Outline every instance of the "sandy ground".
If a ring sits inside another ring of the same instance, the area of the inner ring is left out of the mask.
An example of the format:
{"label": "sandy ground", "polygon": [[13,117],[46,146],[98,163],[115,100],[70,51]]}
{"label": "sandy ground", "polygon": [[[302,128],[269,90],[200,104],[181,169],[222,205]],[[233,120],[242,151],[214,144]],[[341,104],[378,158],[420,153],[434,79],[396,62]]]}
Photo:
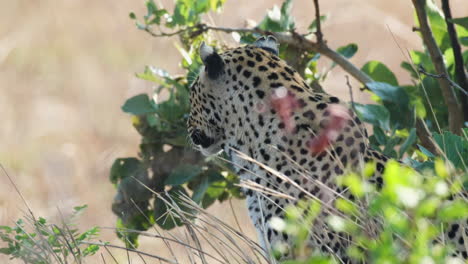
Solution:
{"label": "sandy ground", "polygon": [[[136,29],[128,14],[131,10],[142,16],[144,10],[142,1],[121,0],[117,2],[108,0],[98,1],[46,0],[36,1],[18,0],[12,1],[2,0],[0,7],[0,160],[36,214],[53,220],[58,218],[59,211],[68,212],[72,206],[87,204],[89,208],[81,218],[80,225],[84,228],[94,226],[113,226],[115,222],[110,206],[115,190],[108,180],[109,169],[115,157],[134,156],[138,149],[139,136],[132,127],[129,116],[120,111],[120,107],[126,98],[138,93],[151,92],[152,84],[135,78],[134,73],[142,71],[145,65],[155,65],[176,74],[180,72],[178,65],[180,57],[174,45],[176,38],[156,39]],[[368,60],[381,60],[396,73],[401,83],[409,83],[409,77],[398,65],[405,59],[396,42],[405,50],[422,47],[419,38],[411,29],[413,25],[413,11],[410,1],[362,0],[328,0],[322,1],[322,12],[330,16],[322,28],[330,46],[335,48],[353,42],[359,44],[359,51],[351,61],[360,67]],[[221,14],[212,14],[206,18],[220,26],[243,27],[246,19],[261,20],[268,8],[282,1],[228,0]],[[17,218],[24,216],[25,206],[4,174],[0,172],[0,225],[12,225]],[[327,91],[345,99],[349,98],[343,71],[336,67],[323,85]],[[313,19],[314,10],[311,1],[296,1],[293,10],[298,29],[303,31]],[[235,202],[234,206],[245,232],[255,238],[242,202]],[[141,249],[156,254],[166,254],[160,241],[153,239],[143,239]],[[468,8],[464,0],[451,0],[455,17],[466,16]],[[220,212],[220,205],[211,207],[210,212],[233,224],[233,215]],[[101,239],[120,244],[112,232],[105,230]],[[229,35],[219,34],[215,36],[229,43],[234,43]],[[115,251],[121,263],[126,263],[126,255]],[[366,100],[365,96],[356,95],[359,101]],[[90,262],[104,263],[101,259],[95,259]],[[325,67],[329,62],[324,60],[321,64]],[[354,88],[358,87],[357,82],[351,82]],[[168,7],[173,1],[164,1]],[[0,256],[0,261],[8,261]]]}

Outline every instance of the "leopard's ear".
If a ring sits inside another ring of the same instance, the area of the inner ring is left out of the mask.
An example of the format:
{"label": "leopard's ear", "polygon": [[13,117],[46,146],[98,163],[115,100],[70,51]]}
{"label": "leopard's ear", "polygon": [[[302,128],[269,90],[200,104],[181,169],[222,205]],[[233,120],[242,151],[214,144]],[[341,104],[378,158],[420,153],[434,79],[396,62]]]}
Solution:
{"label": "leopard's ear", "polygon": [[259,38],[255,41],[253,45],[263,49],[278,56],[279,52],[278,44],[277,40],[274,36],[270,35],[266,36],[263,36]]}
{"label": "leopard's ear", "polygon": [[223,60],[219,54],[215,51],[213,47],[206,45],[204,41],[201,43],[199,51],[200,57],[203,62],[205,66],[205,70],[207,74],[210,79],[216,79],[224,72],[224,68],[225,64]]}

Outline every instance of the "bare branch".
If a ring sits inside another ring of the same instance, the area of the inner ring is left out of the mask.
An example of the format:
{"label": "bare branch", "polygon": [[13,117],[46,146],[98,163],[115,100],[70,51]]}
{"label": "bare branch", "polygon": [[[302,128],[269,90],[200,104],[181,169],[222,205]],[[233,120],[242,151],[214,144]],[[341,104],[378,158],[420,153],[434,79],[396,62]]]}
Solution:
{"label": "bare branch", "polygon": [[[421,35],[430,55],[436,71],[440,75],[449,76],[445,64],[443,60],[443,56],[433,36],[426,14],[425,8],[426,4],[426,0],[412,0],[418,18]],[[446,104],[448,108],[449,127],[451,132],[455,134],[460,134],[463,123],[463,114],[459,103],[457,100],[455,92],[447,78],[437,78],[440,87]]]}

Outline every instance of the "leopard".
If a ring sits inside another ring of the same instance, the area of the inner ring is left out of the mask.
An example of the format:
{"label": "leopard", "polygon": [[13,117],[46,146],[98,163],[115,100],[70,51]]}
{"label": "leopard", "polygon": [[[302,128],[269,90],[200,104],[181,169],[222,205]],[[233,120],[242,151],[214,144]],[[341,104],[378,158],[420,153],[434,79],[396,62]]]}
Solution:
{"label": "leopard", "polygon": [[[382,176],[389,158],[371,147],[365,126],[349,105],[335,96],[313,90],[299,73],[279,57],[279,43],[273,35],[259,37],[253,44],[230,49],[219,54],[214,47],[202,43],[198,51],[203,64],[198,75],[190,87],[190,111],[187,123],[189,137],[193,146],[207,156],[219,155],[224,152],[240,178],[247,185],[244,189],[249,216],[256,230],[261,247],[270,254],[275,245],[291,245],[294,238],[271,225],[272,219],[285,219],[285,209],[303,199],[316,199],[322,206],[320,214],[314,221],[307,243],[309,247],[339,259],[343,263],[357,263],[348,256],[346,250],[352,241],[348,234],[331,229],[324,220],[330,215],[338,212],[333,203],[339,197],[353,201],[357,200],[348,189],[337,183],[336,178],[350,170],[360,170],[367,162],[374,162],[375,171],[369,180],[378,190],[384,183]],[[467,254],[463,234],[468,235],[458,223],[449,228],[447,237],[461,246],[457,253],[467,259]],[[325,145],[317,151],[312,151],[313,140],[323,136],[323,131],[332,127],[335,109],[342,111],[337,130],[331,130],[332,137],[325,137]],[[286,250],[279,259],[289,259],[295,257],[291,250]],[[287,107],[278,107],[278,101]]]}

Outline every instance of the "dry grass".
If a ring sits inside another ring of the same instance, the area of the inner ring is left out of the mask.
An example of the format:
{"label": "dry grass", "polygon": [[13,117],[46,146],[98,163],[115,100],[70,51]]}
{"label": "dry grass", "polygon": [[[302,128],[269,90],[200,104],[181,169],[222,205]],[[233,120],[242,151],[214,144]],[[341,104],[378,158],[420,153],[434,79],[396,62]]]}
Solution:
{"label": "dry grass", "polygon": [[[116,157],[136,155],[139,137],[132,127],[128,116],[119,110],[124,99],[134,94],[151,91],[151,84],[135,79],[134,73],[142,70],[144,65],[155,65],[175,73],[179,71],[177,64],[180,57],[173,45],[176,39],[154,39],[136,29],[128,17],[129,10],[143,14],[142,1],[56,1],[48,0],[36,1],[16,0],[3,2],[0,11],[0,109],[1,116],[0,141],[0,162],[5,166],[36,214],[51,219],[59,219],[58,206],[64,212],[76,205],[89,204],[89,209],[81,219],[82,227],[99,226],[113,227],[115,219],[109,208],[115,191],[107,179],[110,165]],[[382,61],[395,71],[400,82],[409,82],[409,77],[397,66],[404,59],[387,28],[387,24],[403,48],[420,48],[420,40],[412,30],[412,9],[409,3],[402,1],[333,0],[322,2],[322,11],[331,15],[324,27],[324,32],[330,46],[335,47],[352,42],[358,43],[359,51],[353,62],[362,66],[367,60],[376,59]],[[225,7],[224,16],[214,15],[209,18],[222,26],[243,26],[246,17],[259,21],[267,8],[282,1],[267,1],[254,5],[248,0],[229,0]],[[0,225],[11,225],[26,209],[5,176],[0,175]],[[325,84],[326,90],[345,99],[349,98],[343,72],[336,68]],[[313,10],[312,1],[297,1],[293,11],[297,19],[298,29],[304,29],[312,19]],[[153,238],[143,238],[141,250],[169,257],[162,242]],[[240,219],[243,230],[251,238],[255,237],[242,203],[234,203],[234,208]],[[468,14],[468,6],[463,4],[465,0],[451,1],[455,17]],[[235,222],[231,214],[216,214],[221,206],[215,205],[209,211],[233,227]],[[112,231],[106,231],[102,238],[115,244],[119,244]],[[126,262],[126,253],[116,250],[114,255],[122,262]],[[215,35],[230,43],[230,36]],[[176,251],[184,252],[181,247],[175,247]],[[137,257],[132,257],[135,263],[139,262]],[[170,5],[171,1],[162,1]]]}

